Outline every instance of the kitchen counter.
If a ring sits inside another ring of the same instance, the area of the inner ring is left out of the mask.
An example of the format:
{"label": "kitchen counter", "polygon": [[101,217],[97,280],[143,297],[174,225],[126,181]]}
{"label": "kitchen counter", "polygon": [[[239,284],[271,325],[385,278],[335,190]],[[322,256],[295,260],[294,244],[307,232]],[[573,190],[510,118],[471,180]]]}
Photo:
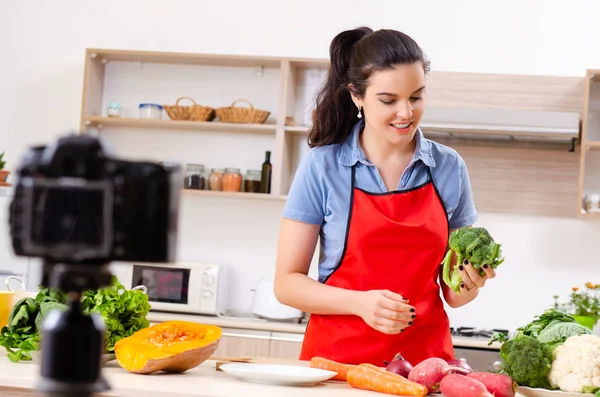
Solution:
{"label": "kitchen counter", "polygon": [[[303,323],[302,324],[278,321],[267,321],[262,319],[209,316],[178,314],[154,312],[150,311],[147,317],[151,323],[162,322],[172,320],[179,320],[216,325],[223,328],[229,328],[246,329],[297,334],[304,334],[307,324]],[[501,343],[495,342],[488,347],[488,339],[482,338],[473,338],[456,336],[452,336],[453,344],[456,347],[463,347],[494,350],[500,350]]]}
{"label": "kitchen counter", "polygon": [[[112,390],[96,396],[143,397],[190,397],[194,396],[211,397],[279,397],[283,395],[287,397],[338,397],[342,391],[344,396],[367,397],[381,396],[385,394],[356,389],[344,383],[338,382],[324,382],[315,386],[301,387],[265,385],[245,382],[237,379],[223,372],[215,370],[215,361],[209,360],[198,367],[181,374],[174,374],[158,373],[150,375],[137,375],[120,368],[116,361],[108,362],[102,373],[111,385]],[[5,355],[0,353],[0,396],[7,397],[42,396],[36,393],[34,389],[39,377],[40,368],[38,364],[30,362],[11,363]],[[308,366],[308,362],[288,360],[281,362],[290,365]]]}

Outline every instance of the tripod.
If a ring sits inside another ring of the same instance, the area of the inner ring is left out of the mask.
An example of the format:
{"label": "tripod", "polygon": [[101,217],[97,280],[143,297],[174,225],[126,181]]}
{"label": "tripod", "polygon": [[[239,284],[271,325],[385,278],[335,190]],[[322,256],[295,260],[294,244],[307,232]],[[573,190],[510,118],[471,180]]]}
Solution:
{"label": "tripod", "polygon": [[42,326],[42,351],[41,378],[36,386],[37,390],[51,397],[89,397],[93,394],[112,389],[102,374],[102,354],[105,350],[105,327],[101,316],[95,313],[88,316],[81,312],[81,298],[84,290],[97,289],[110,285],[111,274],[106,263],[59,263],[44,261],[44,274],[42,284],[51,288],[59,289],[67,294],[69,308],[63,312],[56,310],[48,314]]}

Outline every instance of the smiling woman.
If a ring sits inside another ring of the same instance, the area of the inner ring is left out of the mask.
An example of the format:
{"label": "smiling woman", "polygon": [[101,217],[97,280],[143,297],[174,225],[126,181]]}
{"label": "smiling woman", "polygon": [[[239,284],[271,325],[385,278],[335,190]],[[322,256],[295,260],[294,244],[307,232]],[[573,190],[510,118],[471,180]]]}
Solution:
{"label": "smiling woman", "polygon": [[[310,150],[299,165],[286,202],[280,235],[275,278],[275,293],[280,302],[312,314],[305,334],[300,359],[322,357],[345,364],[369,363],[379,366],[400,352],[413,366],[430,357],[453,359],[453,349],[448,318],[441,295],[451,307],[459,307],[473,300],[487,280],[495,276],[491,270],[479,278],[468,262],[459,265],[459,273],[463,281],[460,292],[453,291],[439,281],[440,265],[445,255],[451,230],[471,226],[477,219],[466,165],[455,150],[425,138],[418,126],[425,109],[426,76],[429,69],[429,62],[416,42],[404,33],[393,30],[373,30],[363,27],[339,33],[330,44],[331,67],[327,79],[318,96],[314,123],[309,135]],[[323,254],[320,258],[318,281],[306,276],[319,237]]]}

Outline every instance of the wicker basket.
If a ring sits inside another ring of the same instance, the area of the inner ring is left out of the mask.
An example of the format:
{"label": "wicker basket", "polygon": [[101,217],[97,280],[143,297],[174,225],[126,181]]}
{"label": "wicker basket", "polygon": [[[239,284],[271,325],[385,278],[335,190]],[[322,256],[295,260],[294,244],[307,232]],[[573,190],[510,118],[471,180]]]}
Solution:
{"label": "wicker basket", "polygon": [[[206,121],[212,121],[215,117],[215,112],[213,108],[199,105],[192,99],[188,97],[179,97],[174,105],[163,105],[163,107],[172,120]],[[179,103],[183,99],[188,99],[194,104],[190,106],[180,106]]]}
{"label": "wicker basket", "polygon": [[[217,117],[223,122],[240,123],[250,123],[261,124],[265,122],[270,113],[269,111],[255,109],[251,102],[244,99],[239,99],[230,106],[228,107],[223,107],[215,109]],[[251,108],[241,107],[234,107],[239,102],[245,102],[249,104]]]}

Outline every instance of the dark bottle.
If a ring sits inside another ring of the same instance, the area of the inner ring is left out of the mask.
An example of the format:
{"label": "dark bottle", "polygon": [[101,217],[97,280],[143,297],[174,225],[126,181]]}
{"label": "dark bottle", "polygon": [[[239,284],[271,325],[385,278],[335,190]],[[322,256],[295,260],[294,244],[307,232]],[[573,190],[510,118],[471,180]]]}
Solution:
{"label": "dark bottle", "polygon": [[261,176],[260,193],[271,193],[271,185],[272,165],[270,162],[271,151],[266,151],[265,161],[262,165]]}

